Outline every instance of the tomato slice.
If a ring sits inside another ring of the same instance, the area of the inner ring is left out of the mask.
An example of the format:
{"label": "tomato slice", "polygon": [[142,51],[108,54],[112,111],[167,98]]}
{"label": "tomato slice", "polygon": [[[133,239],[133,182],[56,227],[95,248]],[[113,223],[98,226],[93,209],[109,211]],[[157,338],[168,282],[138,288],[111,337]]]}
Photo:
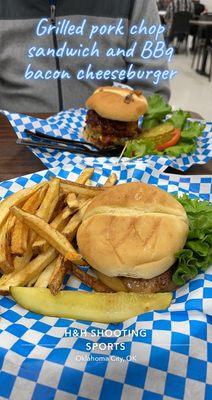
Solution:
{"label": "tomato slice", "polygon": [[159,151],[162,151],[177,144],[180,139],[181,135],[181,130],[177,128],[173,131],[172,137],[166,142],[162,144],[157,145],[156,149]]}

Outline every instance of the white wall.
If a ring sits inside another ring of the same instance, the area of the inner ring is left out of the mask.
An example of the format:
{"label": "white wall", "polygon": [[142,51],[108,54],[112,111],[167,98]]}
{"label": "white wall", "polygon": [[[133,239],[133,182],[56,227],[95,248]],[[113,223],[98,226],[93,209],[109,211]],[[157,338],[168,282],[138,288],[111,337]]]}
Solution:
{"label": "white wall", "polygon": [[201,3],[205,5],[207,7],[208,11],[212,12],[212,0],[202,0]]}

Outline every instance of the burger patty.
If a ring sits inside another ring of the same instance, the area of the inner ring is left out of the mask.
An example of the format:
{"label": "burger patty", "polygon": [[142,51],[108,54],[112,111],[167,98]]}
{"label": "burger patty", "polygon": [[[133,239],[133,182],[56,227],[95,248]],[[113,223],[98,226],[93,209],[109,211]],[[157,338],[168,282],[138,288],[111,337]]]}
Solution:
{"label": "burger patty", "polygon": [[172,268],[162,274],[154,278],[150,279],[139,279],[124,277],[121,278],[125,286],[129,292],[146,293],[151,293],[164,292],[168,291],[169,292],[175,289],[176,287],[172,281],[172,276],[173,272]]}
{"label": "burger patty", "polygon": [[93,129],[87,125],[84,131],[84,136],[87,141],[94,144],[100,148],[100,149],[104,148],[108,148],[110,146],[124,146],[127,140],[130,140],[127,138],[114,136],[112,135],[102,135],[99,131],[98,133],[98,129]]}
{"label": "burger patty", "polygon": [[107,136],[113,136],[123,138],[133,138],[141,134],[141,130],[138,126],[138,122],[127,122],[111,120],[109,119],[103,118],[93,110],[89,110],[87,113],[86,119],[86,123],[91,130],[91,127],[94,131],[100,135]]}

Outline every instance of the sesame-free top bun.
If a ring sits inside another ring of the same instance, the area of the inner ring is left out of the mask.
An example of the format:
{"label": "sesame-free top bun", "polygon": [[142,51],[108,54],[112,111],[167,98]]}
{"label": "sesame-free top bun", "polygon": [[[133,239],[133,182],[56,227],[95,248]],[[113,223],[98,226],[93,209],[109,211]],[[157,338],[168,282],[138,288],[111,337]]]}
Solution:
{"label": "sesame-free top bun", "polygon": [[[126,88],[122,88],[114,86],[107,86],[105,87],[100,87],[90,96],[86,102],[86,106],[89,110],[93,110],[97,113],[103,118],[119,121],[128,122],[138,121],[139,118],[146,113],[148,108],[148,104],[146,98],[141,94],[137,91],[130,90]],[[130,99],[125,97],[131,95]]]}
{"label": "sesame-free top bun", "polygon": [[164,191],[156,187],[142,183],[129,183],[110,188],[92,200],[86,211],[81,225],[77,234],[77,240],[80,252],[90,265],[97,270],[108,276],[122,276],[136,278],[150,279],[160,275],[169,269],[175,261],[175,256],[176,252],[184,247],[188,233],[188,220],[184,209],[181,204],[170,195]]}

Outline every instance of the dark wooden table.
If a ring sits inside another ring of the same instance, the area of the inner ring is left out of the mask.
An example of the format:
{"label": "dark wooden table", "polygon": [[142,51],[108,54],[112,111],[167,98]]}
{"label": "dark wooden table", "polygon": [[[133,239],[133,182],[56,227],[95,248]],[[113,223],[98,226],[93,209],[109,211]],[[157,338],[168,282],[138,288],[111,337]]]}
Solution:
{"label": "dark wooden table", "polygon": [[[34,156],[30,150],[22,146],[16,144],[16,136],[11,126],[6,117],[0,114],[0,181],[1,181],[24,175],[42,170],[46,168],[38,158]],[[201,174],[207,175],[212,173],[212,161],[205,165],[194,165],[183,174],[192,174],[196,175]],[[176,174],[175,173],[179,174],[180,172],[171,168],[167,168],[167,172]],[[41,118],[43,117],[47,118],[49,116],[46,114],[44,115],[37,115]]]}

